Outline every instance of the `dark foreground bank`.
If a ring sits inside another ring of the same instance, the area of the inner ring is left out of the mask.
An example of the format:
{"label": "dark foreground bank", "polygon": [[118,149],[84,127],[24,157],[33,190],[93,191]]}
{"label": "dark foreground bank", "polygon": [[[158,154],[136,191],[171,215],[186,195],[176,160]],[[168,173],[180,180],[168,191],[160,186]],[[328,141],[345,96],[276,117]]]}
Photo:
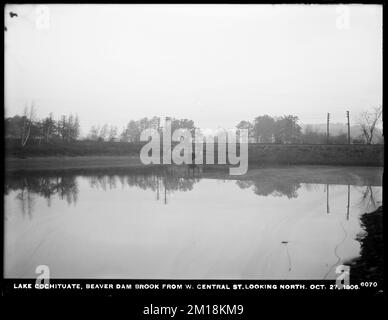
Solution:
{"label": "dark foreground bank", "polygon": [[376,282],[382,285],[383,283],[384,262],[383,251],[383,208],[381,205],[376,211],[369,213],[365,213],[361,218],[361,224],[366,233],[359,236],[358,240],[361,244],[361,255],[347,264],[351,267],[350,272],[350,282]]}

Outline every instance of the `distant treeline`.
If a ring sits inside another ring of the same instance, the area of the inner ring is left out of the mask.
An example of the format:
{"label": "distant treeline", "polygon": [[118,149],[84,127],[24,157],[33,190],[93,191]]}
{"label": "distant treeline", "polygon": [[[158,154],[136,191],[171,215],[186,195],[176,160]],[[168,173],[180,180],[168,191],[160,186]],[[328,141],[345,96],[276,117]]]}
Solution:
{"label": "distant treeline", "polygon": [[[163,126],[161,118],[156,116],[149,119],[147,117],[137,120],[130,120],[127,125],[127,126],[123,128],[121,133],[119,134],[116,126],[110,126],[106,124],[102,126],[92,126],[92,127],[86,139],[94,141],[109,141],[132,142],[140,142],[140,136],[142,131],[148,129],[154,129],[161,132]],[[195,125],[193,120],[185,119],[179,119],[171,118],[171,132],[177,129],[182,128],[190,130],[192,133],[196,130],[200,130]]]}
{"label": "distant treeline", "polygon": [[8,139],[19,140],[21,146],[24,146],[32,141],[38,141],[38,143],[56,141],[65,141],[69,143],[78,139],[80,131],[80,125],[78,115],[75,116],[71,114],[67,116],[63,115],[57,120],[54,119],[52,114],[42,119],[34,119],[34,112],[32,107],[29,112],[26,110],[22,116],[17,115],[13,117],[5,118],[5,138]]}
{"label": "distant treeline", "polygon": [[[35,119],[33,107],[28,111],[26,107],[23,115],[5,118],[5,134],[6,140],[11,141],[11,145],[16,146],[15,141],[19,141],[19,145],[23,148],[27,145],[35,146],[44,144],[57,145],[63,147],[64,143],[71,144],[80,140],[100,142],[126,142],[139,143],[142,130],[152,128],[160,132],[163,130],[164,121],[160,117],[144,118],[137,120],[130,120],[119,134],[117,126],[106,124],[102,126],[93,126],[86,137],[80,139],[80,123],[77,115],[62,115],[58,120],[54,119],[52,114],[42,119]],[[314,130],[312,126],[306,126],[304,131],[300,125],[298,117],[294,115],[286,115],[278,117],[272,117],[268,115],[257,116],[253,121],[242,120],[236,125],[236,129],[247,129],[250,143],[298,144],[345,144],[349,143],[347,133],[342,132],[328,136],[324,133]],[[357,144],[383,143],[383,136],[377,134],[376,125],[381,114],[365,113],[366,117],[364,122],[359,124],[362,134],[356,138],[352,137],[350,142]],[[194,120],[170,118],[172,132],[180,128],[185,128],[196,134],[202,133],[200,128],[195,126]]]}
{"label": "distant treeline", "polygon": [[[299,120],[297,116],[289,115],[274,118],[267,115],[256,117],[253,122],[247,121],[241,121],[236,125],[236,129],[248,129],[249,142],[254,143],[266,143],[289,144],[297,143],[316,144],[323,144],[327,143],[327,138],[326,134],[315,131],[309,127],[303,132],[301,127],[298,123]],[[160,132],[162,131],[163,125],[161,118],[157,117],[151,118],[143,118],[137,121],[131,120],[119,135],[117,127],[106,124],[102,126],[93,126],[87,138],[88,140],[99,141],[140,142],[140,135],[143,130],[150,128],[154,129]],[[187,129],[196,134],[202,133],[201,128],[195,126],[194,120],[186,119],[179,119],[171,118],[171,131],[181,128]],[[347,134],[341,133],[330,137],[329,143],[336,144],[344,144],[348,142]],[[358,139],[354,139],[353,143],[364,143],[361,137]]]}
{"label": "distant treeline", "polygon": [[[117,126],[110,125],[106,124],[102,126],[93,126],[86,137],[80,139],[80,123],[77,115],[63,115],[57,120],[54,119],[52,114],[42,119],[35,119],[33,107],[28,113],[26,109],[23,115],[5,118],[5,138],[15,144],[15,140],[19,141],[21,146],[32,145],[39,145],[43,143],[51,143],[62,144],[62,142],[71,143],[77,140],[82,140],[104,142],[131,142],[135,143],[140,142],[140,135],[143,130],[152,128],[161,132],[162,128],[160,117],[147,118],[143,118],[139,120],[130,120],[127,125],[119,135]],[[194,132],[196,128],[193,120],[171,118],[171,128],[172,132],[179,128],[184,128]]]}
{"label": "distant treeline", "polygon": [[[248,129],[250,142],[263,143],[290,144],[346,144],[349,142],[347,133],[343,132],[338,132],[335,134],[327,134],[314,129],[312,125],[307,125],[303,131],[300,125],[298,117],[294,115],[286,115],[278,117],[272,117],[268,115],[257,116],[253,121],[242,120],[236,126],[237,129]],[[383,143],[383,139],[382,134],[378,135],[376,126],[381,116],[378,112],[364,112],[361,116],[360,122],[358,124],[362,133],[356,137],[350,137],[350,143],[359,144]]]}
{"label": "distant treeline", "polygon": [[[239,129],[246,129],[248,130],[250,142],[263,143],[290,144],[304,143],[311,144],[322,144],[327,142],[326,134],[323,134],[313,131],[302,132],[298,117],[293,115],[287,115],[279,117],[272,117],[268,115],[263,115],[255,118],[252,122],[244,120],[239,122],[236,127]],[[342,144],[347,142],[347,135],[341,135],[339,136],[331,137],[330,142]]]}

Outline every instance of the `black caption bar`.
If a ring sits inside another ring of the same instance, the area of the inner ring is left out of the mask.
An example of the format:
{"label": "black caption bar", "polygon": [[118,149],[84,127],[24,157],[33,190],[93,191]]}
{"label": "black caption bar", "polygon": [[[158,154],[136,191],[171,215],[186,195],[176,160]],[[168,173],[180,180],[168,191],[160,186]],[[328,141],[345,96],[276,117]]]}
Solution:
{"label": "black caption bar", "polygon": [[2,296],[20,295],[108,295],[157,297],[161,295],[165,296],[178,297],[182,295],[199,296],[235,297],[288,295],[289,296],[314,295],[336,296],[383,295],[383,287],[381,283],[373,282],[359,282],[342,285],[333,280],[132,280],[90,279],[51,279],[46,283],[32,279],[3,279],[2,284]]}

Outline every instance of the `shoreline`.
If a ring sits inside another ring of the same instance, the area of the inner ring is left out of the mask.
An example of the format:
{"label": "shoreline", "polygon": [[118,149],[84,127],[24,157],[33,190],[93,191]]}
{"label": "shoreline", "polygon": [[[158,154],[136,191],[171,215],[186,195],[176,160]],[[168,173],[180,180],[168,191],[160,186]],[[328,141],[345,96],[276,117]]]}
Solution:
{"label": "shoreline", "polygon": [[[139,155],[86,155],[84,156],[54,156],[32,157],[18,158],[20,157],[5,157],[5,170],[10,171],[23,169],[28,170],[62,169],[83,168],[88,168],[97,167],[106,168],[125,167],[129,168],[134,167],[159,166],[166,166],[165,164],[158,164],[144,165],[140,160]],[[299,163],[290,162],[286,163],[276,162],[262,162],[249,160],[249,167],[273,167],[296,166],[344,167],[342,168],[355,167],[362,167],[383,168],[383,165],[348,164],[324,163],[319,162],[315,163],[307,163],[303,162]],[[212,168],[219,167],[229,168],[230,164],[201,164],[200,166]],[[180,166],[175,164],[168,164],[167,166]]]}
{"label": "shoreline", "polygon": [[356,239],[361,245],[361,252],[360,256],[344,264],[351,266],[350,267],[350,283],[354,282],[356,283],[368,281],[377,282],[378,287],[383,287],[384,261],[384,251],[383,228],[383,206],[381,206],[373,212],[365,213],[361,216],[361,224],[365,233],[359,234]]}
{"label": "shoreline", "polygon": [[[334,144],[319,145],[293,144],[269,144],[251,143],[246,145],[248,153],[248,160],[250,165],[328,165],[351,166],[383,166],[384,162],[384,145],[380,144],[363,145],[353,144],[342,145]],[[138,158],[145,143],[103,142],[96,142],[78,141],[70,144],[63,143],[59,144],[26,145],[23,149],[20,145],[5,145],[5,151],[6,157],[11,158],[14,163],[20,161],[30,166],[29,162],[42,161],[49,159],[93,159],[92,165],[98,165],[98,162],[108,158],[113,160],[111,166],[122,166],[123,164],[113,159],[125,159],[132,158],[131,165],[136,164],[136,158]],[[213,157],[216,164],[218,157],[218,145],[214,143],[211,147],[206,144],[200,147],[203,152],[203,161],[205,161],[208,146],[214,152]],[[238,144],[236,148],[238,155],[241,146]],[[162,153],[158,155],[162,158]],[[64,163],[67,167],[69,163]],[[127,167],[128,163],[123,163]],[[78,163],[74,165],[78,168]],[[50,161],[47,165],[51,166]],[[160,151],[162,152],[162,145]]]}
{"label": "shoreline", "polygon": [[135,168],[144,167],[140,160],[139,156],[130,156],[128,155],[124,156],[63,156],[35,157],[26,158],[5,157],[5,172],[20,171],[29,171],[62,170],[82,169],[95,168],[97,169],[102,168]]}
{"label": "shoreline", "polygon": [[77,157],[49,157],[20,159],[14,158],[5,158],[5,175],[40,174],[46,175],[53,174],[78,174],[82,175],[105,174],[135,174],[155,172],[155,174],[173,174],[184,177],[190,175],[200,178],[236,180],[248,180],[253,179],[265,182],[279,180],[287,182],[310,183],[366,185],[381,186],[382,182],[383,167],[359,166],[317,165],[294,164],[290,165],[278,164],[249,164],[247,173],[243,175],[229,175],[229,165],[202,165],[190,172],[187,165],[166,165],[160,164],[146,165],[142,164],[138,156],[82,156]]}

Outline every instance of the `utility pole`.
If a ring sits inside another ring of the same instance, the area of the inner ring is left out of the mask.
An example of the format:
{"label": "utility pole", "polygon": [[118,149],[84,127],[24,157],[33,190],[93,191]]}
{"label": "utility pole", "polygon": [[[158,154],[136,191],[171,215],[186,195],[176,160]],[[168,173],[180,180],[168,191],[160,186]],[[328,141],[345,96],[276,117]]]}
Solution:
{"label": "utility pole", "polygon": [[348,132],[348,144],[350,144],[350,126],[349,115],[349,111],[346,112],[347,116],[347,120]]}
{"label": "utility pole", "polygon": [[326,139],[327,137],[326,141],[327,139],[327,144],[329,144],[329,127],[330,113],[328,113],[327,116],[327,135]]}
{"label": "utility pole", "polygon": [[159,199],[159,183],[160,185],[159,180],[159,176],[157,176],[157,202]]}
{"label": "utility pole", "polygon": [[167,204],[167,198],[166,185],[165,186],[164,200],[164,204]]}
{"label": "utility pole", "polygon": [[349,214],[350,198],[350,186],[348,183],[348,192],[347,207],[347,214],[346,219],[349,220]]}
{"label": "utility pole", "polygon": [[167,182],[167,178],[165,177],[163,177],[164,193],[164,204],[167,204],[167,187],[166,189]]}

